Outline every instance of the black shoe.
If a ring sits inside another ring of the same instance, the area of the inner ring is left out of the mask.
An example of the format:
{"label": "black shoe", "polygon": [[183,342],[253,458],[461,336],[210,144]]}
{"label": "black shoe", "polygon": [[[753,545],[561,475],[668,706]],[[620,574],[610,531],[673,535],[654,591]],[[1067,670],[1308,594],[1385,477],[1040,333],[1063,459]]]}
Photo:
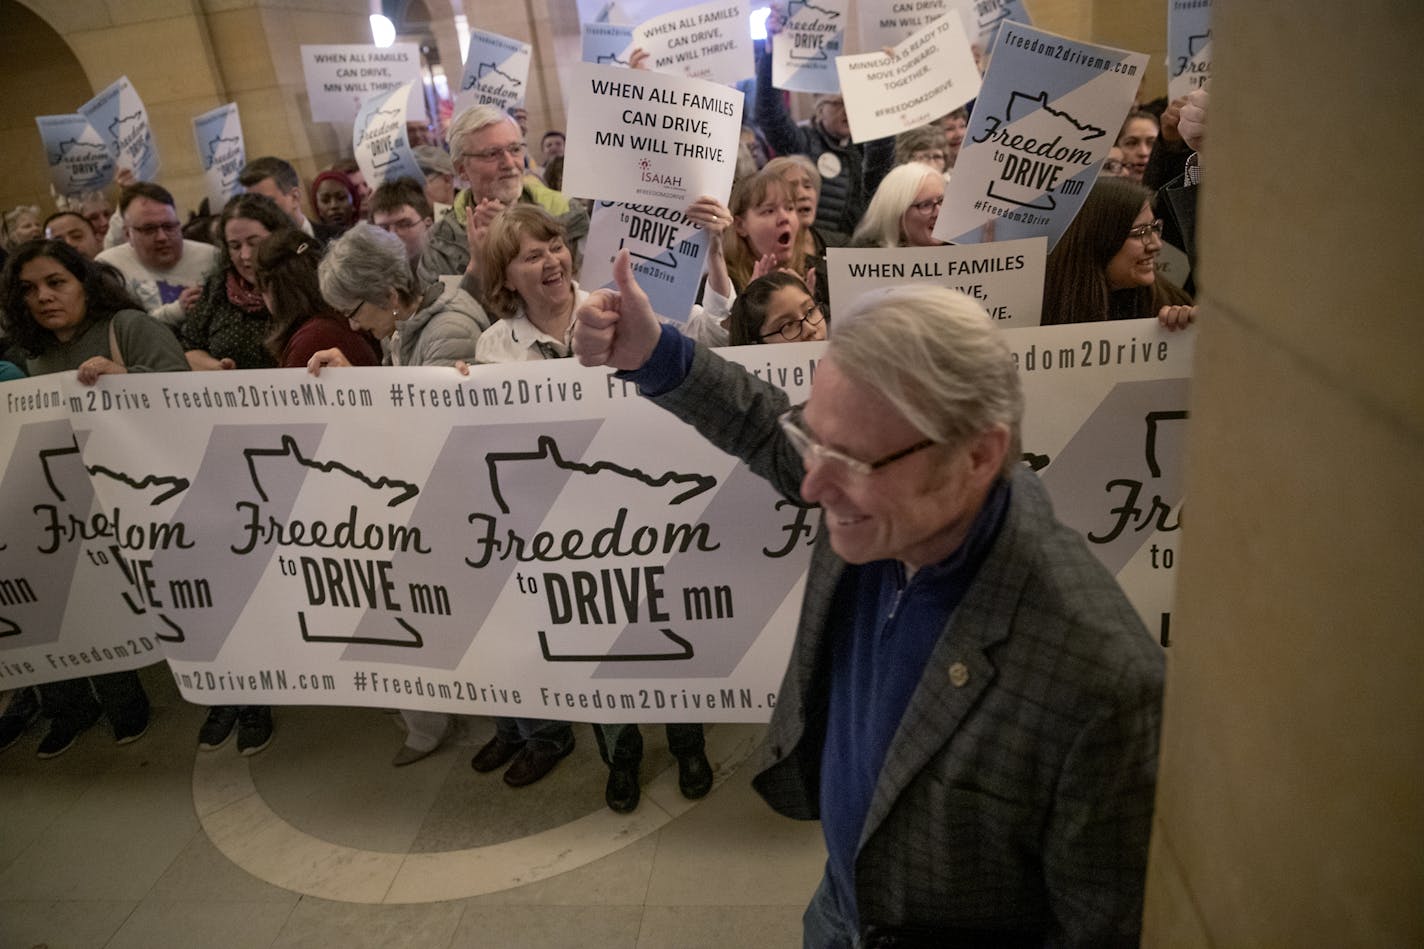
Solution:
{"label": "black shoe", "polygon": [[238,709],[234,706],[214,706],[210,710],[198,736],[198,746],[200,750],[207,751],[215,750],[225,745],[232,733],[238,717]]}
{"label": "black shoe", "polygon": [[112,722],[116,745],[127,745],[140,739],[148,730],[151,718],[149,709],[145,707],[141,715],[130,716],[120,721]]}
{"label": "black shoe", "polygon": [[264,750],[273,738],[273,723],[271,709],[267,706],[243,706],[238,709],[237,746],[239,753],[244,756],[252,756]]}
{"label": "black shoe", "polygon": [[631,769],[618,767],[610,769],[605,791],[605,800],[610,809],[621,814],[629,813],[636,809],[640,801],[640,790],[637,766]]}
{"label": "black shoe", "polygon": [[509,762],[524,746],[523,742],[509,742],[497,734],[472,757],[471,766],[476,772],[487,773],[499,769]]}
{"label": "black shoe", "polygon": [[49,730],[37,747],[37,756],[42,759],[53,758],[63,754],[72,746],[79,736],[97,721],[98,714],[86,720],[78,720],[56,719],[51,721]]}
{"label": "black shoe", "polygon": [[566,748],[556,751],[549,751],[543,746],[526,744],[515,757],[503,776],[504,783],[512,787],[524,787],[541,779],[549,773],[559,761],[571,753],[574,746],[571,741]]}
{"label": "black shoe", "polygon": [[714,773],[704,752],[699,751],[694,754],[678,756],[679,788],[685,798],[694,800],[704,797],[710,790],[713,784]]}
{"label": "black shoe", "polygon": [[35,689],[26,686],[16,692],[4,713],[0,715],[0,751],[7,749],[16,743],[28,728],[38,718],[40,711]]}

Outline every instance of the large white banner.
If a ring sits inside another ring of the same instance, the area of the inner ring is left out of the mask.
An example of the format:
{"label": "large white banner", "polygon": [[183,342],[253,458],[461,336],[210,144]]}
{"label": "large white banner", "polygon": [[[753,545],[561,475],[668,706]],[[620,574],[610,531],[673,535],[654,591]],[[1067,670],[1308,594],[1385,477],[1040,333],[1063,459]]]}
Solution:
{"label": "large white banner", "polygon": [[[299,371],[108,377],[103,385],[125,409],[77,418],[87,462],[140,482],[154,475],[183,478],[189,486],[157,509],[186,541],[131,555],[155,609],[176,632],[163,647],[186,698],[196,701],[412,705],[443,710],[608,721],[647,719],[642,694],[696,695],[702,707],[661,709],[653,720],[763,720],[784,669],[815,517],[777,497],[767,484],[606,372],[587,370],[570,361],[475,367],[467,379],[448,369],[348,369],[313,378]],[[791,349],[771,361],[797,400],[805,397],[819,350]],[[632,708],[576,707],[580,696],[640,696]],[[95,482],[103,503],[129,520],[127,495]],[[424,683],[413,697],[388,683]]]}
{"label": "large white banner", "polygon": [[568,195],[683,210],[702,194],[726,201],[730,194],[739,140],[742,92],[711,82],[615,66],[580,63],[570,67],[567,151],[580,159],[566,166],[563,190]]}
{"label": "large white banner", "polygon": [[835,93],[841,88],[835,60],[844,52],[849,0],[819,0],[789,4],[793,10],[772,44],[773,85],[779,89],[817,93]]}
{"label": "large white banner", "polygon": [[454,105],[456,113],[474,105],[489,104],[504,110],[525,101],[532,46],[528,43],[486,31],[471,30],[464,72]]}
{"label": "large white banner", "polygon": [[[316,122],[353,122],[362,102],[374,94],[389,91],[410,82],[420,88],[422,83],[420,54],[416,43],[397,43],[385,48],[369,45],[348,44],[338,45],[301,45],[301,57],[312,118]],[[420,96],[411,111],[414,116],[425,116],[424,96]]]}
{"label": "large white banner", "polygon": [[372,95],[361,104],[353,125],[353,154],[365,179],[373,189],[387,182],[402,178],[411,178],[418,182],[424,182],[424,176],[410,147],[406,123],[408,103],[417,88],[413,83],[389,91]]}
{"label": "large white banner", "polygon": [[1008,20],[1000,26],[999,41],[970,118],[966,136],[932,236],[948,243],[976,243],[1036,236],[1047,236],[1050,251],[1081,207],[1132,102],[1147,63],[1147,55],[1078,42]]}
{"label": "large white banner", "polygon": [[[437,368],[347,369],[313,379],[297,370],[108,376],[86,389],[69,373],[0,386],[0,688],[129,668],[167,658],[186,698],[202,703],[347,704],[600,721],[765,721],[785,666],[818,517],[775,496],[764,482],[608,373],[569,361],[476,367],[468,379]],[[1181,514],[1184,430],[1193,333],[1166,334],[1153,320],[1033,328],[1007,332],[1025,387],[1024,457],[1046,483],[1060,520],[1084,534],[1157,636],[1168,634]],[[723,350],[799,400],[806,398],[824,343]]]}
{"label": "large white banner", "polygon": [[[169,532],[166,515],[158,515],[163,500],[187,485],[154,471],[150,477],[132,478],[115,469],[85,465],[71,418],[90,414],[99,419],[114,408],[111,391],[79,388],[72,373],[23,379],[0,385],[4,410],[0,415],[0,690],[63,679],[132,669],[162,660],[158,641],[171,631],[143,600],[144,576],[134,573],[131,558],[158,540],[182,549],[185,539]],[[107,506],[98,499],[99,482],[110,484],[109,500],[123,497],[122,506]]]}
{"label": "large white banner", "polygon": [[157,179],[160,164],[156,145],[145,106],[127,76],[122,76],[79,108],[79,113],[84,116],[106,145],[118,169],[130,169],[138,180],[153,181]]}
{"label": "large white banner", "polygon": [[205,179],[210,208],[213,213],[219,213],[228,200],[242,190],[238,177],[245,163],[245,151],[243,135],[237,103],[228,103],[193,119],[194,140]]}
{"label": "large white banner", "polygon": [[44,147],[52,183],[57,193],[70,196],[102,188],[113,181],[115,165],[114,158],[104,140],[82,114],[37,116],[36,121]]}
{"label": "large white banner", "polygon": [[751,77],[754,73],[753,52],[747,8],[741,0],[713,0],[711,2],[685,8],[644,21],[633,32],[633,46],[643,48],[650,56],[648,69],[729,85]]}
{"label": "large white banner", "polygon": [[863,142],[895,135],[943,116],[976,96],[980,87],[980,76],[962,23],[956,15],[939,18],[889,51],[839,57],[835,60],[853,140]]}
{"label": "large white banner", "polygon": [[1168,94],[1171,99],[1179,98],[1205,86],[1210,78],[1212,53],[1211,18],[1211,0],[1168,0]]}
{"label": "large white banner", "polygon": [[1183,502],[1188,396],[1195,331],[1167,332],[1154,319],[1037,327],[1006,332],[1023,381],[1026,408],[1022,439],[1026,462],[1037,471],[1052,499],[1057,519],[1084,535],[1094,553],[1115,576],[1149,630],[1164,645],[1168,645]]}
{"label": "large white banner", "polygon": [[910,283],[925,283],[956,289],[974,298],[1001,328],[1035,327],[1040,323],[1047,243],[1042,237],[1022,240],[978,245],[858,249],[829,247],[826,253],[831,305],[839,320],[853,301],[873,289]]}

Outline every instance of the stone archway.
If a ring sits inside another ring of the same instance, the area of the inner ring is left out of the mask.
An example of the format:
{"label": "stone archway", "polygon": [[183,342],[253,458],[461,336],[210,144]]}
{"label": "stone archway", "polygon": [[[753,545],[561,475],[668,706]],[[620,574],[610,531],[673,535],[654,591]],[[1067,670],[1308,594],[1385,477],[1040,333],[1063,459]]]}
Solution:
{"label": "stone archway", "polygon": [[7,144],[0,152],[0,207],[8,208],[18,204],[39,204],[46,213],[54,210],[43,147],[35,121],[35,116],[71,112],[94,93],[81,62],[64,38],[42,17],[16,0],[0,0],[0,34],[6,38],[6,65],[0,77],[0,140]]}

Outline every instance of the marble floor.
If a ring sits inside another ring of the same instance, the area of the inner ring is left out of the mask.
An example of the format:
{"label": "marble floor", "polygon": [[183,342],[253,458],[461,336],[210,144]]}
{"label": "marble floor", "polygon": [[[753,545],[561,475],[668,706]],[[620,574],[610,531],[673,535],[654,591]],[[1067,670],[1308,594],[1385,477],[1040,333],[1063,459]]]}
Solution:
{"label": "marble floor", "polygon": [[435,755],[401,770],[389,764],[403,737],[399,717],[383,710],[307,707],[277,708],[275,739],[259,756],[242,758],[231,743],[215,752],[197,753],[195,737],[206,710],[183,703],[161,665],[142,672],[154,706],[151,729],[138,743],[119,748],[102,722],[59,759],[36,759],[40,725],[0,756],[0,947],[59,949],[266,949],[270,947],[657,947],[800,946],[800,915],[820,876],[825,854],[818,825],[779,818],[751,791],[748,761],[762,727],[718,724],[707,728],[708,754],[717,772],[717,786],[698,803],[682,799],[662,728],[644,726],[643,801],[633,815],[616,815],[602,804],[604,770],[589,726],[576,724],[577,750],[541,782],[518,791],[469,768],[469,757],[494,731],[489,719],[469,718]]}

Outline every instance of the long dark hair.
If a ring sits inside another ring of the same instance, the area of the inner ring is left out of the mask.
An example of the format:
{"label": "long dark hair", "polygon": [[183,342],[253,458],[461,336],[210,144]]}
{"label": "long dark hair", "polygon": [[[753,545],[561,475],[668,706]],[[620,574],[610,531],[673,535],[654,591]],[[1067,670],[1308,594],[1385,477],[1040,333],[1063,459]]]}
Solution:
{"label": "long dark hair", "polygon": [[226,226],[233,219],[248,219],[260,224],[273,236],[292,227],[290,218],[266,195],[254,193],[242,193],[231,198],[224,207],[219,220],[217,238],[219,254],[220,272],[225,274],[232,269],[232,261],[227,247]]}
{"label": "long dark hair", "polygon": [[62,240],[36,239],[20,245],[6,263],[0,282],[0,299],[4,299],[0,323],[5,336],[31,356],[37,356],[58,343],[52,332],[39,324],[30,312],[18,273],[24,265],[38,258],[47,257],[60,264],[81,283],[85,297],[85,323],[98,319],[107,319],[124,309],[143,310],[142,306],[132,297],[120,272],[109,265],[88,259]]}
{"label": "long dark hair", "polygon": [[289,228],[268,238],[259,246],[255,265],[258,287],[270,297],[271,311],[271,330],[263,345],[280,365],[290,339],[300,327],[313,318],[342,319],[321,295],[316,271],[324,250],[320,241],[298,230]]}
{"label": "long dark hair", "polygon": [[760,344],[765,342],[761,337],[761,329],[765,321],[766,309],[772,296],[783,288],[794,287],[812,296],[803,280],[789,272],[777,270],[751,281],[737,297],[731,308],[728,327],[730,345]]}
{"label": "long dark hair", "polygon": [[[1148,189],[1125,178],[1099,176],[1079,212],[1047,259],[1042,316],[1043,325],[1109,320],[1113,296],[1106,277],[1106,266],[1122,247],[1136,218],[1152,195]],[[1158,277],[1151,286],[1115,292],[1130,297],[1131,312],[1144,317],[1154,315],[1159,307],[1170,303],[1191,303],[1184,291]]]}

